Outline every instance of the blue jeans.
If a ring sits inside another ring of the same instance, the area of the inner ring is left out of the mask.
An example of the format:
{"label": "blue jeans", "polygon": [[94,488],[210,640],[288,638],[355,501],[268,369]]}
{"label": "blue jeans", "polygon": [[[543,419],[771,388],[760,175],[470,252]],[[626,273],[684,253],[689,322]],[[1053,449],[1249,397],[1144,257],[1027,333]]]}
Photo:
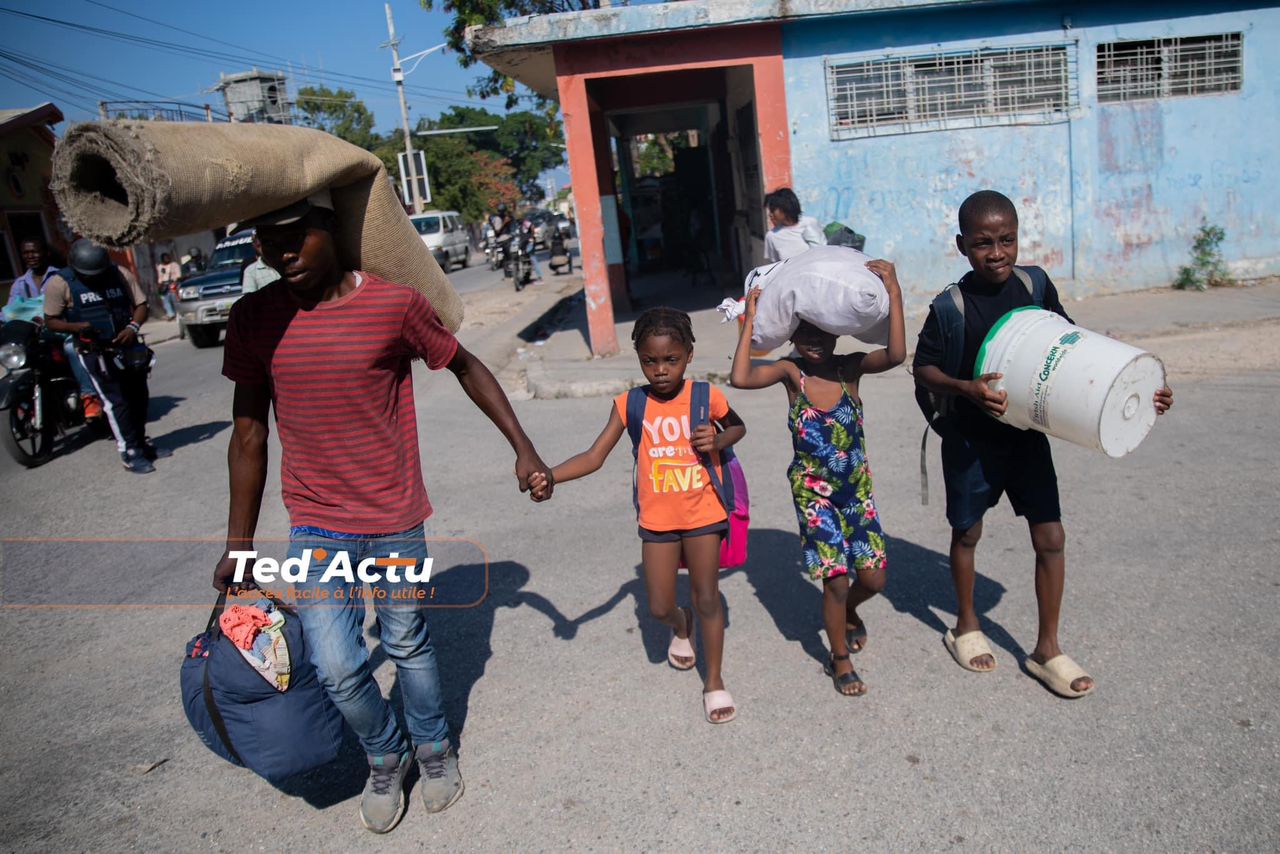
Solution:
{"label": "blue jeans", "polygon": [[[319,561],[313,555],[307,581],[293,584],[294,592],[328,590],[326,599],[295,599],[313,663],[329,695],[369,755],[378,756],[402,752],[407,748],[393,711],[374,678],[364,638],[365,597],[363,583],[348,584],[339,577],[321,585],[320,579],[339,551],[346,551],[353,569],[364,559],[386,557],[392,552],[421,564],[428,556],[421,523],[407,532],[387,535],[347,535],[311,528],[292,529],[288,557],[301,557],[304,549],[325,549],[327,556]],[[386,598],[373,597],[383,650],[396,667],[409,734],[415,746],[444,740],[449,736],[436,660],[425,618],[425,609],[415,600],[391,600],[390,594],[415,587],[406,581],[390,582],[379,568],[379,580],[369,586],[386,592]],[[338,590],[344,598],[335,601]]]}
{"label": "blue jeans", "polygon": [[98,395],[86,368],[76,348],[76,343],[74,337],[68,336],[64,342],[63,348],[72,372],[79,386],[81,395]]}
{"label": "blue jeans", "polygon": [[161,300],[167,319],[171,319],[176,316],[176,301],[173,292],[167,287],[163,287],[161,294]]}

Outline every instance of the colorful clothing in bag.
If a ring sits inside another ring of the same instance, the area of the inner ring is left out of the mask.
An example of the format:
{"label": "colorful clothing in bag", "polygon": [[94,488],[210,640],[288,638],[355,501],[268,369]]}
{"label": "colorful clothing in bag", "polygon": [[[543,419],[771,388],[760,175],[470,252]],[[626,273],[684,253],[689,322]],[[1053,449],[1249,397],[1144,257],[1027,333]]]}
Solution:
{"label": "colorful clothing in bag", "polygon": [[832,410],[817,409],[805,394],[803,372],[799,390],[789,414],[795,457],[788,471],[799,524],[805,567],[813,580],[827,579],[852,573],[886,568],[885,541],[872,494],[872,478],[867,460],[861,402],[852,397],[842,381],[842,396]]}

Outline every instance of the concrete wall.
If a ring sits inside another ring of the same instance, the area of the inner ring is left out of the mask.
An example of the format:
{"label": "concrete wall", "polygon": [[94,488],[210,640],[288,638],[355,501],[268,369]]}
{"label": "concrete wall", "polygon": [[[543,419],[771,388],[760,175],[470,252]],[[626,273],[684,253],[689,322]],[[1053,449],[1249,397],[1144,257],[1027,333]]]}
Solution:
{"label": "concrete wall", "polygon": [[[972,191],[989,187],[1009,195],[1020,209],[1022,261],[1041,264],[1072,295],[1166,285],[1188,259],[1191,240],[1203,217],[1227,229],[1224,251],[1238,276],[1280,274],[1280,220],[1274,200],[1280,192],[1280,172],[1274,165],[1275,140],[1280,138],[1280,11],[1274,4],[1170,1],[1162,3],[1012,3],[983,10],[959,9],[854,16],[785,24],[783,45],[795,188],[806,211],[825,223],[837,219],[868,236],[867,251],[897,261],[904,287],[922,300],[968,269],[953,247],[957,205]],[[830,139],[824,60],[870,59],[890,48],[916,51],[1059,42],[1077,40],[1079,109],[1065,123],[930,131],[836,141]],[[1116,40],[1216,34],[1243,31],[1244,85],[1237,93],[1106,104],[1096,101],[1096,45]]]}

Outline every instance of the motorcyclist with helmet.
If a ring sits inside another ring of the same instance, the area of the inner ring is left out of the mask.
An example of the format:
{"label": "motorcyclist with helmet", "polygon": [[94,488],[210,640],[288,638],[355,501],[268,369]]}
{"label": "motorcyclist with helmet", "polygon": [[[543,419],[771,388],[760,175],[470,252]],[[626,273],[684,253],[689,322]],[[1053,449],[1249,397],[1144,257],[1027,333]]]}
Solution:
{"label": "motorcyclist with helmet", "polygon": [[501,260],[499,267],[505,271],[507,268],[512,241],[515,236],[515,222],[506,204],[499,203],[494,214],[489,217],[489,224],[493,231],[495,246]]}
{"label": "motorcyclist with helmet", "polygon": [[154,471],[153,460],[168,453],[159,451],[145,436],[149,393],[147,382],[152,353],[139,339],[139,329],[148,316],[147,298],[132,275],[112,263],[105,249],[84,238],[73,243],[69,253],[69,265],[47,280],[44,292],[44,314],[49,330],[74,334],[80,343],[78,354],[102,400],[106,417],[116,440],[124,467],[131,472],[142,474]]}

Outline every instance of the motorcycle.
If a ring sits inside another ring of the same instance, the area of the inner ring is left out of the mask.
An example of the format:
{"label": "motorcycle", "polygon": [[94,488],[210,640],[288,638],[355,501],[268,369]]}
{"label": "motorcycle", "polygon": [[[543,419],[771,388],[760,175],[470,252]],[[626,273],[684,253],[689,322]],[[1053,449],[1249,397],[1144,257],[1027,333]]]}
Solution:
{"label": "motorcycle", "polygon": [[504,264],[504,277],[513,278],[515,290],[520,292],[532,279],[532,262],[529,254],[533,251],[532,241],[510,239],[505,243],[506,257]]}
{"label": "motorcycle", "polygon": [[29,468],[37,467],[52,458],[56,436],[86,425],[78,384],[64,352],[62,337],[33,322],[22,320],[10,320],[0,327],[0,366],[4,367],[6,375],[0,378],[0,443],[18,463]]}
{"label": "motorcycle", "polygon": [[558,228],[550,240],[549,250],[550,256],[548,264],[553,273],[558,274],[563,270],[571,274],[573,270],[572,258],[565,244],[565,236]]}
{"label": "motorcycle", "polygon": [[484,233],[483,248],[486,262],[490,270],[496,271],[501,267],[502,263],[500,247],[492,226],[486,225],[484,229]]}

